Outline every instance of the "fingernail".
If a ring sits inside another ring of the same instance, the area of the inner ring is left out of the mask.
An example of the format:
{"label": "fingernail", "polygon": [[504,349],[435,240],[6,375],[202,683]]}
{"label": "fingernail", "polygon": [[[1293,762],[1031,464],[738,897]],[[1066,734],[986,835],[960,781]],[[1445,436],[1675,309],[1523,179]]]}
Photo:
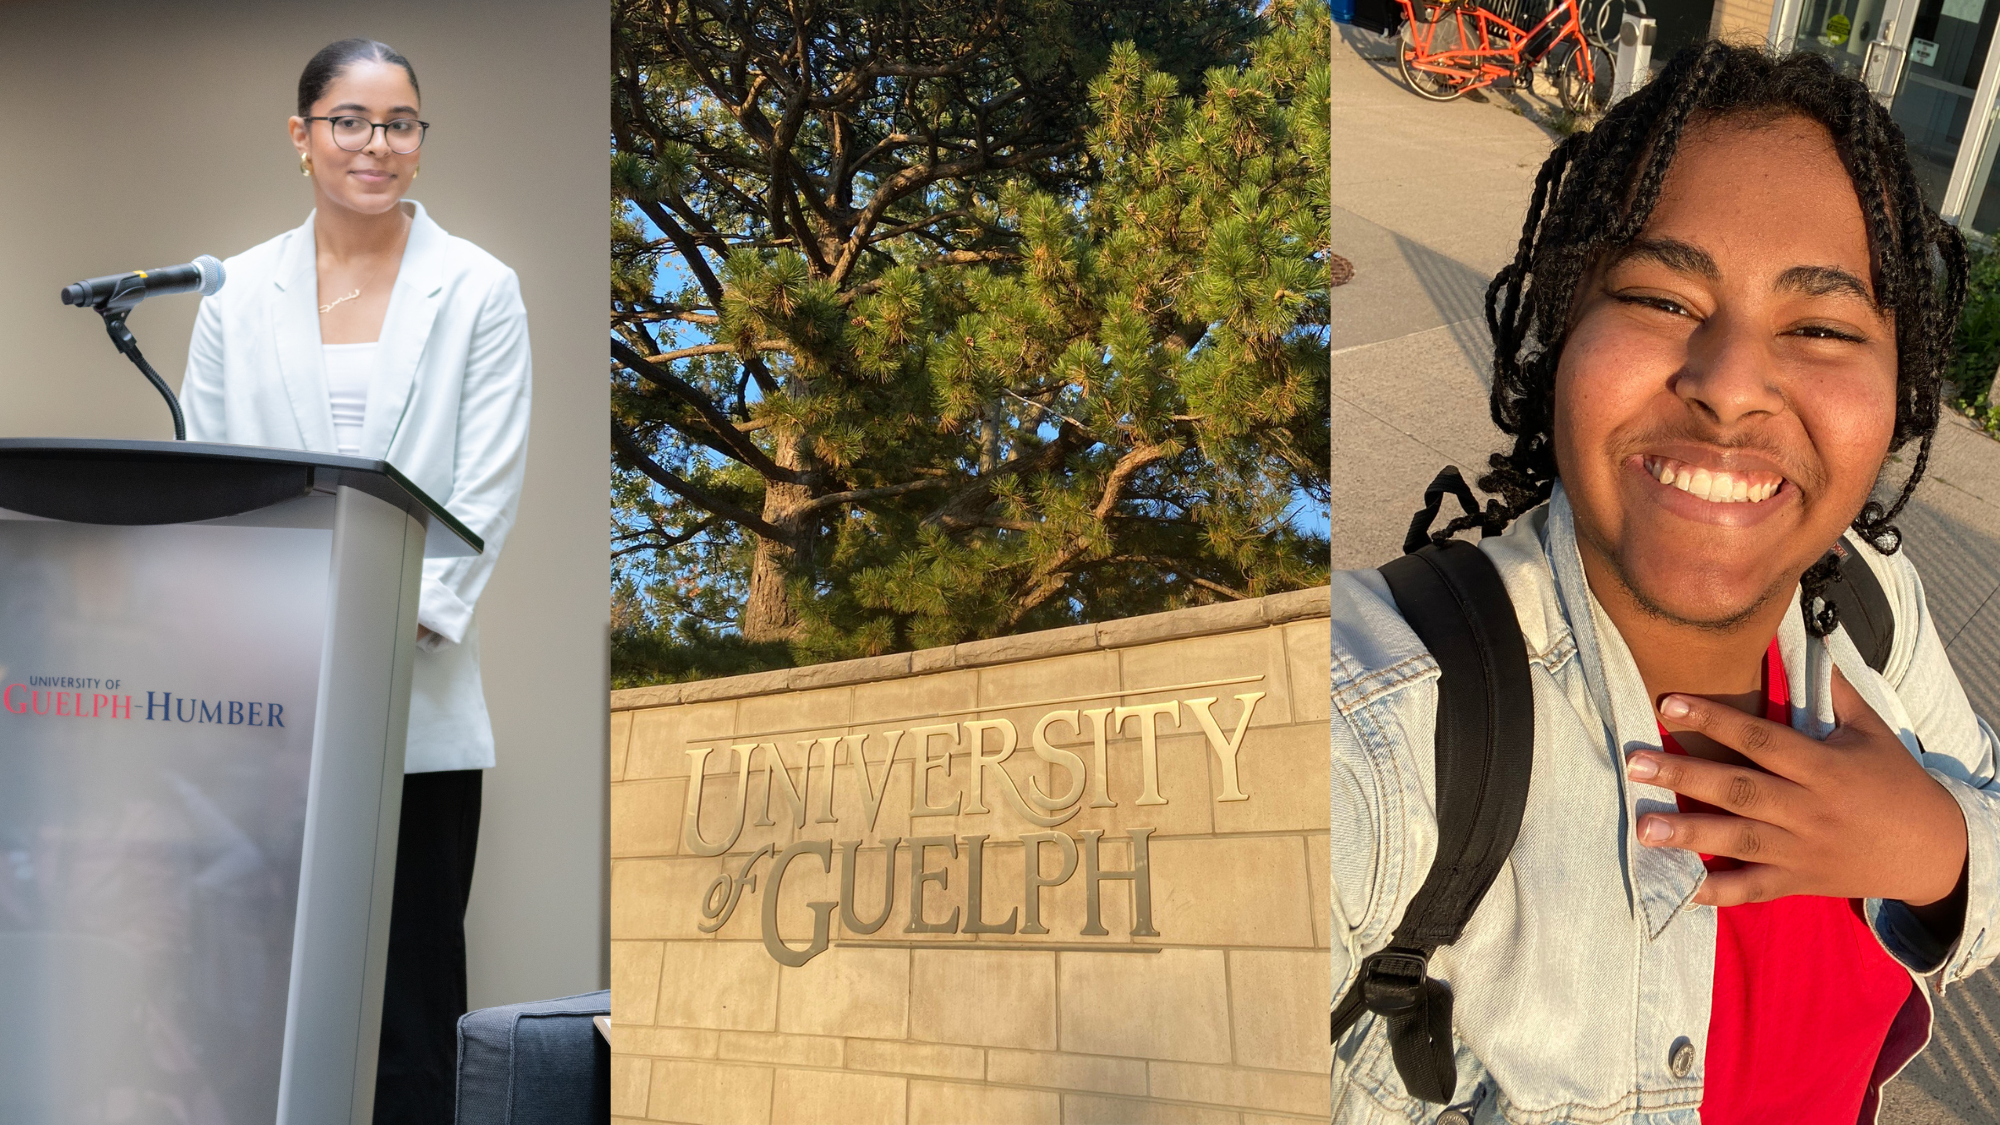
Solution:
{"label": "fingernail", "polygon": [[1660,708],[1661,714],[1669,718],[1680,718],[1686,716],[1690,709],[1686,700],[1682,697],[1675,695],[1669,695],[1662,702]]}
{"label": "fingernail", "polygon": [[1656,819],[1648,819],[1641,822],[1639,834],[1643,843],[1661,843],[1666,841],[1670,834],[1670,829],[1663,821]]}
{"label": "fingernail", "polygon": [[1628,762],[1628,776],[1635,780],[1649,780],[1655,777],[1659,771],[1659,763],[1652,757],[1645,755],[1634,755]]}

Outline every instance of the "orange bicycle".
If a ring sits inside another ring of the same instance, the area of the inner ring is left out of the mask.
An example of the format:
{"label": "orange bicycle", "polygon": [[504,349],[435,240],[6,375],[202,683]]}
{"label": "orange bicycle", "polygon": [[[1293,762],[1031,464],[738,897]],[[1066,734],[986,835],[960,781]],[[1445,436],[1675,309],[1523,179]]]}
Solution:
{"label": "orange bicycle", "polygon": [[1397,0],[1404,17],[1398,66],[1406,82],[1419,96],[1445,102],[1506,77],[1518,83],[1531,80],[1534,67],[1542,65],[1555,86],[1564,109],[1580,117],[1602,110],[1609,100],[1614,64],[1608,50],[1585,33],[1578,0],[1556,0],[1542,20],[1525,29],[1520,0],[1495,0],[1493,7],[1478,0]]}

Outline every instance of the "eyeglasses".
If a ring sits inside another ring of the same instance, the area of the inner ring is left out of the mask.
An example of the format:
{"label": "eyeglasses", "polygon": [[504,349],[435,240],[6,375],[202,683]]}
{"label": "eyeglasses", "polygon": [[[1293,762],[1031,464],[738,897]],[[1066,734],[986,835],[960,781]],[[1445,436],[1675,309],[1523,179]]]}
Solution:
{"label": "eyeglasses", "polygon": [[343,115],[339,116],[310,116],[301,119],[309,122],[319,120],[327,121],[335,144],[344,151],[359,152],[366,148],[372,140],[375,130],[382,129],[391,152],[405,156],[419,150],[428,128],[428,123],[412,118],[400,118],[382,123],[373,123],[362,117]]}

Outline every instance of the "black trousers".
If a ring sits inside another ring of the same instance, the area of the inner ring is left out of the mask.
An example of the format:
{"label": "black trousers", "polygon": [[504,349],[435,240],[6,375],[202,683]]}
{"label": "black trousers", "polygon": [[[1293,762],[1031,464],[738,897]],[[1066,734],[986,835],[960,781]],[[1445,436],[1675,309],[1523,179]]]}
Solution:
{"label": "black trousers", "polygon": [[480,811],[482,770],[461,770],[405,775],[384,994],[374,1118],[376,1125],[449,1125],[453,1121],[456,1071],[456,1023],[467,1007],[464,919],[473,873]]}

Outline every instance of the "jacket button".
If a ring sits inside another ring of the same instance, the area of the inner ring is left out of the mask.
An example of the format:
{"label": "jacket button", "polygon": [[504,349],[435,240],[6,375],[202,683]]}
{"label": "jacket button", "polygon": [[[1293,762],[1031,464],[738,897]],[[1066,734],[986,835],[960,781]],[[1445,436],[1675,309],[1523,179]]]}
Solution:
{"label": "jacket button", "polygon": [[1436,1125],[1471,1125],[1471,1119],[1468,1113],[1461,1109],[1453,1108],[1446,1110],[1437,1117]]}
{"label": "jacket button", "polygon": [[1684,1078],[1693,1070],[1695,1062],[1695,1048],[1689,1039],[1685,1036],[1675,1039],[1670,1047],[1668,1061],[1671,1072],[1677,1078]]}

